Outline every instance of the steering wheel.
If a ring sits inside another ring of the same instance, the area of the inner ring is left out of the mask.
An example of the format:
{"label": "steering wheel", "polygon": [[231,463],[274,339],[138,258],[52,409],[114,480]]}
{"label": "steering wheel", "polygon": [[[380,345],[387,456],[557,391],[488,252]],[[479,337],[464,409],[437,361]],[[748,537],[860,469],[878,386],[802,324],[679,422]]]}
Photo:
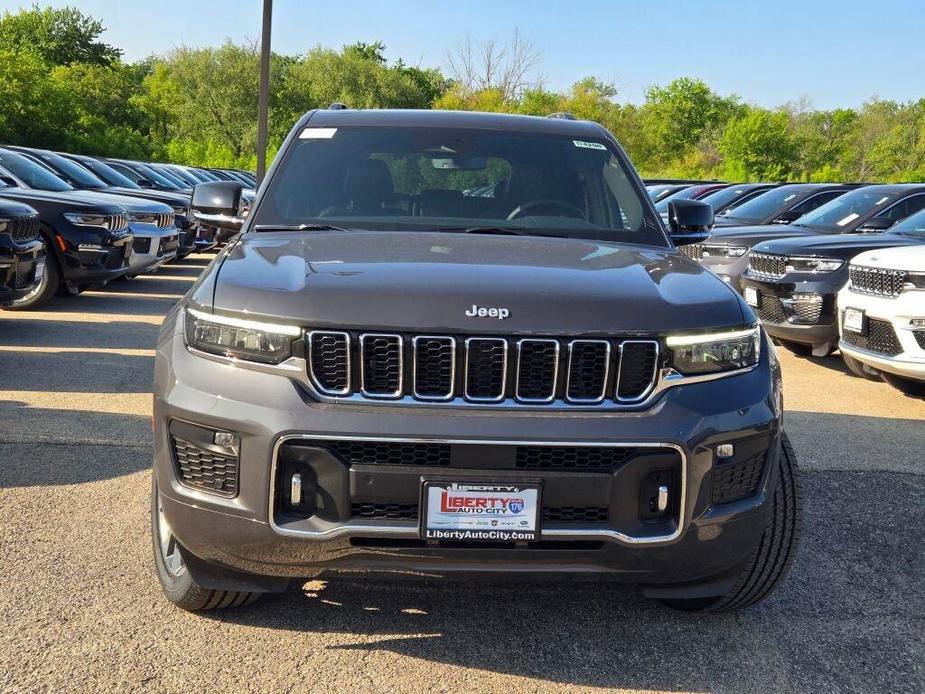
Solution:
{"label": "steering wheel", "polygon": [[528,202],[515,208],[506,218],[508,221],[515,220],[528,215],[528,211],[541,206],[550,206],[572,214],[565,215],[571,217],[584,218],[585,214],[583,210],[576,205],[565,201],[553,199],[549,199],[540,199]]}

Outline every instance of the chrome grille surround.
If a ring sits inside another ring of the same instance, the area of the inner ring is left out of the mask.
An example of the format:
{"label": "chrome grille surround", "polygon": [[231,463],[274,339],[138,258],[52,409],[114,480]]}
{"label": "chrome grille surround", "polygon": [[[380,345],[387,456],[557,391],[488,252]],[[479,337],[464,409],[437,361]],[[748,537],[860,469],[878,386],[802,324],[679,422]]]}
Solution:
{"label": "chrome grille surround", "polygon": [[[404,380],[404,341],[402,335],[389,333],[362,333],[360,337],[360,393],[369,398],[379,398],[392,399],[401,397]],[[375,384],[371,389],[370,384],[376,379],[381,378],[387,382],[393,379],[391,363],[384,366],[384,373],[372,373],[376,371],[382,371],[376,362],[390,361],[394,358],[397,363],[397,374],[393,377],[397,384],[394,389],[382,388]]]}
{"label": "chrome grille surround", "polygon": [[[568,343],[568,356],[567,377],[565,393],[565,398],[568,402],[587,404],[595,404],[603,401],[606,395],[611,359],[611,347],[609,341],[601,340],[576,339]],[[592,374],[592,378],[600,378],[601,386],[599,390],[592,395],[572,395],[573,376],[578,376],[575,381],[581,378],[586,380],[586,376],[577,374],[578,367],[575,362],[576,352],[583,348],[601,346],[603,350],[604,365],[601,374]]]}
{"label": "chrome grille surround", "polygon": [[749,270],[752,274],[760,276],[778,279],[784,277],[787,273],[786,267],[788,259],[786,256],[753,252],[749,254]]}
{"label": "chrome grille surround", "polygon": [[855,265],[851,264],[849,268],[849,285],[851,290],[857,293],[893,298],[898,297],[903,291],[907,273],[901,270],[884,269]]}
{"label": "chrome grille surround", "polygon": [[[525,338],[517,341],[517,361],[518,365],[514,393],[514,397],[518,402],[540,404],[549,403],[555,400],[558,383],[558,379],[560,360],[560,344],[558,340],[538,338]],[[553,347],[552,378],[548,396],[541,397],[535,396],[525,396],[521,386],[522,374],[524,370],[524,349],[532,345],[539,347],[544,345]]]}
{"label": "chrome grille surround", "polygon": [[[619,365],[615,383],[614,397],[617,402],[625,404],[635,404],[644,401],[653,391],[658,381],[658,376],[660,368],[660,343],[656,340],[623,340],[619,346]],[[619,393],[624,380],[624,374],[623,369],[625,348],[629,345],[636,345],[639,344],[651,344],[654,351],[652,375],[648,386],[636,396],[624,396]]]}

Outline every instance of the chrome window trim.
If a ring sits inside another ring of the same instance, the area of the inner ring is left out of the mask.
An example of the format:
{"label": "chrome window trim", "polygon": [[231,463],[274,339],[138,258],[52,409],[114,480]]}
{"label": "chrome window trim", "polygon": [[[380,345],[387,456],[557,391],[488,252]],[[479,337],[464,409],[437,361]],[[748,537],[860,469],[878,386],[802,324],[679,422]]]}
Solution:
{"label": "chrome window trim", "polygon": [[[363,396],[372,399],[393,399],[402,397],[403,392],[404,378],[404,340],[402,335],[390,333],[363,333],[359,335],[360,355],[360,391]],[[372,393],[366,389],[365,378],[365,342],[367,338],[393,338],[397,340],[398,344],[398,361],[399,365],[398,380],[398,385],[397,389],[389,393]]]}
{"label": "chrome window trim", "polygon": [[[519,402],[539,404],[550,403],[555,401],[558,384],[558,379],[560,364],[560,356],[561,346],[559,340],[547,338],[520,338],[516,344],[517,366],[515,381],[514,399]],[[527,342],[536,343],[553,343],[555,350],[555,354],[554,358],[555,362],[551,392],[549,398],[528,398],[520,396],[520,379],[522,368],[522,361],[521,357],[522,349],[522,345]]]}
{"label": "chrome window trim", "polygon": [[[568,347],[568,352],[567,375],[564,397],[567,402],[582,404],[594,404],[602,402],[606,397],[608,380],[610,371],[611,353],[611,345],[609,341],[598,339],[574,339],[569,342]],[[574,398],[569,395],[572,377],[572,368],[573,352],[575,344],[604,344],[605,348],[605,361],[604,376],[600,396],[595,398]]]}
{"label": "chrome window trim", "polygon": [[[464,343],[465,349],[464,390],[464,398],[468,401],[476,403],[498,403],[504,401],[506,397],[509,356],[509,349],[508,340],[504,338],[472,336],[465,339]],[[471,396],[469,393],[469,375],[470,343],[475,341],[494,342],[500,342],[503,346],[502,381],[501,391],[498,397],[490,398]]]}
{"label": "chrome window trim", "polygon": [[[306,331],[308,353],[307,366],[307,370],[312,383],[317,390],[325,395],[336,396],[344,396],[350,393],[352,388],[352,362],[351,337],[348,332],[340,331],[318,330]],[[341,390],[332,390],[324,388],[320,385],[314,373],[312,355],[313,344],[313,335],[329,335],[342,336],[346,338],[347,363],[346,364],[346,387]]]}
{"label": "chrome window trim", "polygon": [[[457,341],[454,336],[442,335],[415,335],[412,339],[412,396],[420,400],[439,402],[453,399],[455,392],[457,349]],[[417,370],[418,340],[438,340],[449,341],[451,348],[451,361],[450,384],[449,392],[444,396],[423,395],[417,392]]]}
{"label": "chrome window trim", "polygon": [[[630,339],[621,341],[619,345],[619,362],[618,371],[614,386],[614,398],[616,402],[627,404],[637,404],[646,400],[656,387],[661,383],[662,379],[659,375],[659,361],[661,357],[660,342],[657,340],[636,340]],[[619,392],[622,373],[623,359],[623,350],[625,344],[653,344],[655,348],[654,368],[649,380],[649,384],[642,394],[634,398],[628,398],[620,396]]]}
{"label": "chrome window trim", "polygon": [[[352,521],[340,523],[322,521],[326,526],[315,530],[296,530],[275,524],[275,486],[279,452],[284,443],[294,440],[346,440],[366,442],[454,444],[604,447],[665,448],[674,450],[680,455],[681,484],[675,530],[668,534],[650,537],[629,535],[613,529],[597,527],[578,528],[574,527],[540,527],[540,538],[562,538],[572,540],[600,539],[633,546],[669,543],[681,536],[685,529],[688,488],[688,455],[683,447],[672,442],[590,441],[552,441],[467,439],[339,435],[305,434],[281,435],[273,445],[269,483],[268,522],[273,531],[279,535],[321,541],[353,536],[371,536],[420,539],[420,523],[397,521],[391,523]],[[473,476],[490,476],[493,470],[473,470]]]}

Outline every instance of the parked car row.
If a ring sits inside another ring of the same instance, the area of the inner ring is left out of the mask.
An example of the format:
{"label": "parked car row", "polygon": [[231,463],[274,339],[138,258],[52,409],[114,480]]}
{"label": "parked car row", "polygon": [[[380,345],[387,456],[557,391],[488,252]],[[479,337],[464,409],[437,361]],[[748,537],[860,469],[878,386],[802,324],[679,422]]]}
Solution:
{"label": "parked car row", "polygon": [[[852,374],[880,378],[909,393],[925,393],[925,275],[921,274],[925,257],[925,184],[862,185],[858,184],[775,184],[740,202],[717,211],[713,233],[704,241],[680,248],[737,290],[757,313],[769,335],[784,346],[802,355],[825,356],[838,349]],[[702,188],[716,183],[689,185],[658,202],[667,212],[671,199],[729,200],[720,194],[747,186],[729,185],[698,198]]]}
{"label": "parked car row", "polygon": [[192,188],[200,182],[233,180],[244,188],[242,209],[253,199],[254,177],[248,172],[199,169],[170,164],[154,164],[70,154],[18,146],[0,146],[0,307],[16,310],[33,310],[42,307],[57,294],[74,294],[119,278],[154,272],[169,260],[221,245],[230,235],[194,217],[189,208]]}

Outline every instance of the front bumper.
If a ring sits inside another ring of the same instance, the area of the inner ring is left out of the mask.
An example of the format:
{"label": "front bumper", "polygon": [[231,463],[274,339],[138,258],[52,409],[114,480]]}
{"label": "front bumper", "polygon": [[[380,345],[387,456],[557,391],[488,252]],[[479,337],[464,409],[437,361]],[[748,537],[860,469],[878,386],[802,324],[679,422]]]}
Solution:
{"label": "front bumper", "polygon": [[129,260],[128,273],[133,275],[154,272],[163,264],[175,258],[179,247],[179,238],[178,231],[175,227],[155,228],[149,225],[138,225],[132,227],[133,235],[132,252]]}
{"label": "front bumper", "polygon": [[117,237],[102,237],[98,234],[80,231],[64,237],[56,233],[56,241],[62,249],[59,256],[62,273],[66,284],[73,289],[80,289],[88,285],[104,283],[126,274],[132,253],[133,236],[130,232]]}
{"label": "front bumper", "polygon": [[[544,412],[541,407],[507,410],[320,403],[293,379],[223,363],[190,353],[175,325],[176,311],[168,317],[156,355],[154,413],[156,474],[166,516],[181,544],[194,556],[230,570],[270,576],[309,577],[332,571],[377,571],[444,575],[457,572],[606,574],[621,580],[655,585],[703,582],[731,572],[746,561],[764,531],[768,494],[776,478],[774,459],[780,434],[781,399],[779,366],[767,338],[763,337],[763,359],[757,368],[733,377],[668,389],[646,412]],[[429,543],[421,541],[417,518],[368,520],[356,514],[355,503],[413,503],[422,478],[435,470],[399,464],[338,466],[338,460],[311,452],[319,466],[319,496],[335,510],[304,519],[281,515],[275,470],[283,447],[306,438],[356,441],[450,443],[480,454],[452,464],[451,475],[463,481],[536,479],[544,485],[544,501],[562,507],[605,506],[607,519],[593,522],[544,521],[540,541],[524,547]],[[551,446],[566,445],[651,447],[655,452],[677,455],[679,483],[669,516],[650,526],[640,525],[635,515],[639,480],[651,462],[643,456],[612,472],[521,470],[493,462],[510,445]],[[238,443],[237,494],[222,496],[188,486],[178,473],[170,427],[174,421],[236,434]],[[751,497],[729,503],[714,504],[715,445],[728,442],[741,443],[761,437],[766,457]]]}
{"label": "front bumper", "polygon": [[837,290],[848,280],[845,272],[828,273],[824,277],[799,275],[777,279],[759,279],[750,274],[743,276],[741,284],[743,296],[750,287],[758,293],[759,307],[753,307],[768,334],[777,338],[811,346],[815,350],[827,350],[838,342],[838,328],[836,316]]}
{"label": "front bumper", "polygon": [[20,244],[13,241],[9,235],[3,233],[0,237],[0,304],[8,304],[32,291],[41,280],[45,255],[44,244],[38,239]]}
{"label": "front bumper", "polygon": [[[925,300],[921,291],[908,291],[895,298],[890,298],[858,293],[845,286],[839,294],[839,320],[841,339],[838,347],[842,352],[875,369],[916,380],[925,381],[925,325],[913,325],[913,321],[925,321]],[[867,340],[857,340],[843,324],[844,311],[848,308],[863,310],[869,335],[871,319],[880,322],[879,330],[885,331],[886,340],[877,340],[872,344]]]}

